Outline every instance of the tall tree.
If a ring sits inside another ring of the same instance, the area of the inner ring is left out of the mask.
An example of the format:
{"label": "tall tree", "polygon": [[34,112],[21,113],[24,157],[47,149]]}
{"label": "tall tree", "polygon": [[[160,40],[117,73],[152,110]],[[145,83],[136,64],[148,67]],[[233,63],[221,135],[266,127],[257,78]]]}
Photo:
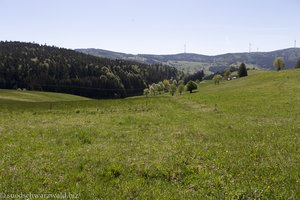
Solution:
{"label": "tall tree", "polygon": [[283,57],[276,57],[273,62],[273,66],[277,68],[277,72],[278,71],[282,70],[285,66],[285,62]]}
{"label": "tall tree", "polygon": [[241,77],[248,76],[247,71],[246,65],[243,63],[242,62],[239,68],[238,73],[239,77]]}

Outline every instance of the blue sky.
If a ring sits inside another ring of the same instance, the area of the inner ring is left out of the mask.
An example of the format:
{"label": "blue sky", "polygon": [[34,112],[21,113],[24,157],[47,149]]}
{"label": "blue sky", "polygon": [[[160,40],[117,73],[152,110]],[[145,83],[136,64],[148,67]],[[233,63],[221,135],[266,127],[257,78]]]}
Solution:
{"label": "blue sky", "polygon": [[128,53],[170,54],[183,52],[185,43],[187,53],[195,53],[213,55],[231,52],[248,52],[250,42],[252,51],[268,51],[292,47],[294,46],[294,40],[298,40],[300,47],[300,0],[294,0],[160,0],[0,0],[0,40],[25,41],[34,41],[38,43],[68,48],[98,48]]}

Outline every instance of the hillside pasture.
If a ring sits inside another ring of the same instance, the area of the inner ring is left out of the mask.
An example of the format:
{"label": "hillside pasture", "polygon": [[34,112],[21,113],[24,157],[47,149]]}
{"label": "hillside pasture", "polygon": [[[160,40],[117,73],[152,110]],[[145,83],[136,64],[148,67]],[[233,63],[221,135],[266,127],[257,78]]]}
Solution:
{"label": "hillside pasture", "polygon": [[137,97],[118,100],[93,100],[64,94],[8,90],[0,90],[0,193],[56,193],[65,192],[79,195],[81,199],[300,199],[300,177],[299,173],[300,149],[300,70],[289,70],[277,72],[256,70],[250,72],[249,76],[230,81],[223,81],[217,86],[211,80],[200,84],[197,92],[191,94],[187,92],[182,95],[161,95],[153,97]]}

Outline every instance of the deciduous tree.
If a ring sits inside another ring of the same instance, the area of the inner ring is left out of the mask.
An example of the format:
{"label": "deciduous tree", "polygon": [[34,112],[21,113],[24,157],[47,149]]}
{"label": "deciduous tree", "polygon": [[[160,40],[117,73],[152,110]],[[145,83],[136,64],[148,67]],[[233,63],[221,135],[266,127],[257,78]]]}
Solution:
{"label": "deciduous tree", "polygon": [[219,86],[219,82],[222,80],[222,76],[218,74],[213,77],[213,78],[215,85],[218,84]]}
{"label": "deciduous tree", "polygon": [[175,93],[177,89],[177,87],[175,83],[173,83],[172,85],[171,83],[170,90],[170,94],[173,96]]}
{"label": "deciduous tree", "polygon": [[182,84],[181,83],[178,87],[178,91],[180,95],[183,93],[184,89],[184,85]]}
{"label": "deciduous tree", "polygon": [[283,57],[276,57],[273,62],[273,66],[277,68],[277,72],[278,71],[282,70],[285,66],[285,62]]}
{"label": "deciduous tree", "polygon": [[193,81],[189,81],[186,86],[188,92],[189,90],[190,92],[191,94],[193,90],[197,89],[197,84]]}

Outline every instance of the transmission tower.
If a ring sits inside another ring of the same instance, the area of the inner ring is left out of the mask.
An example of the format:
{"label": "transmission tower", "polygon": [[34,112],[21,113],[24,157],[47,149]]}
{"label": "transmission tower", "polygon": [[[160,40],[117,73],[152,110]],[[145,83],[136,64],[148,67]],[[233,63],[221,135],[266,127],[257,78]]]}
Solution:
{"label": "transmission tower", "polygon": [[251,43],[249,43],[249,53],[251,53]]}

